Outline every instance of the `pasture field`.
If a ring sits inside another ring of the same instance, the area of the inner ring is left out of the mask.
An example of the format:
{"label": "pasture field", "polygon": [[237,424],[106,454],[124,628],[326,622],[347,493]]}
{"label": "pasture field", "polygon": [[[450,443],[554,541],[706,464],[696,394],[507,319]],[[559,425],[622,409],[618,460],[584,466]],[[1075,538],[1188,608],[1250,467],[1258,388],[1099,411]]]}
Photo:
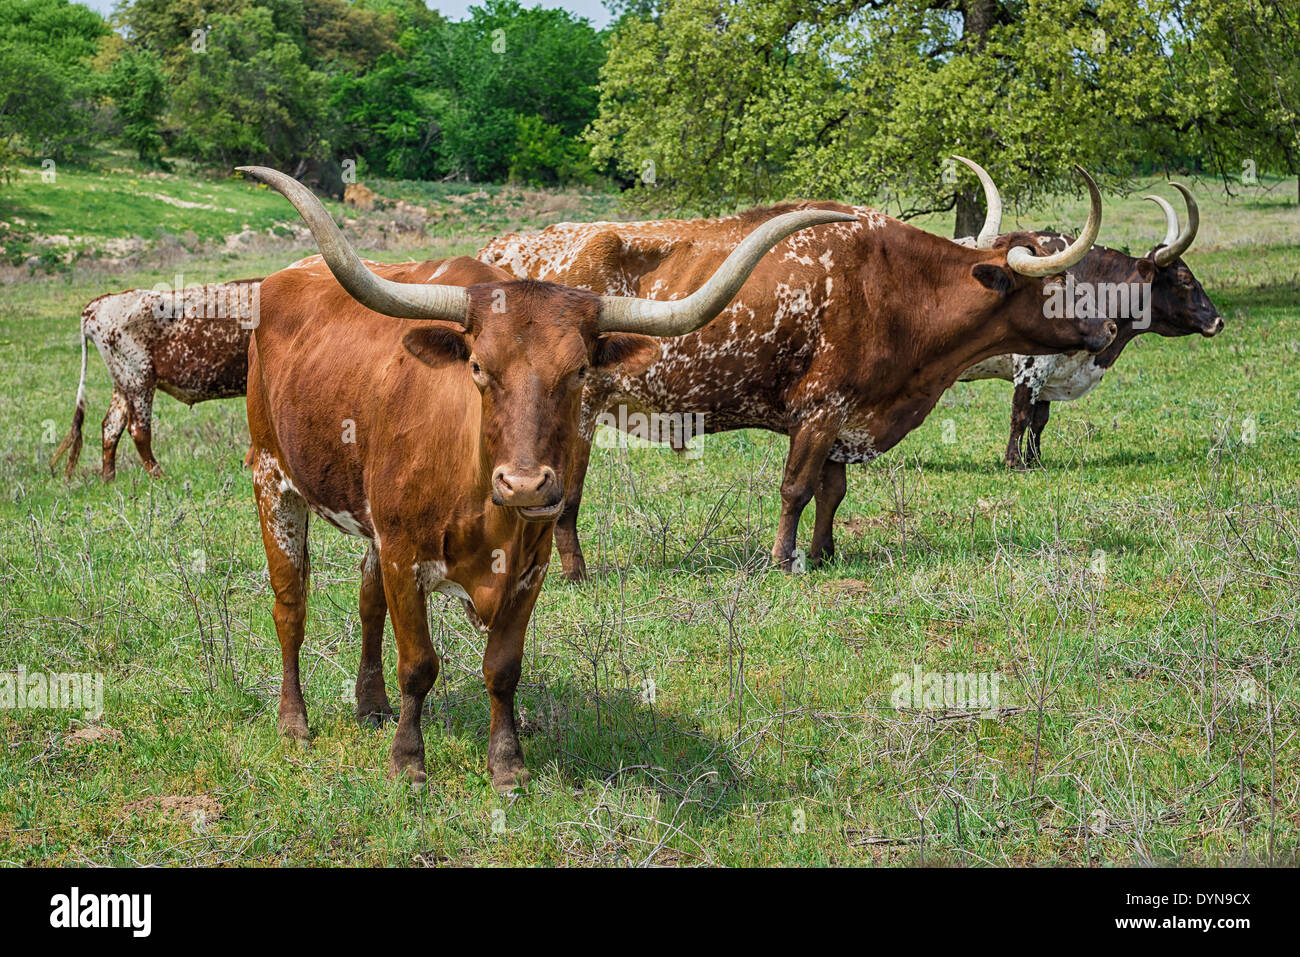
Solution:
{"label": "pasture field", "polygon": [[[115,485],[98,481],[98,425],[111,392],[102,363],[91,354],[85,454],[71,484],[45,464],[69,424],[78,374],[78,311],[95,294],[170,280],[175,263],[119,273],[76,269],[6,282],[0,311],[0,672],[103,674],[105,712],[97,722],[80,710],[0,709],[0,863],[54,865],[754,865],[993,864],[1046,865],[1295,863],[1300,846],[1297,668],[1300,539],[1300,215],[1288,183],[1228,199],[1201,183],[1202,234],[1186,258],[1227,320],[1216,340],[1139,338],[1093,394],[1053,408],[1042,469],[1015,475],[1002,468],[1011,390],[999,381],[956,385],[921,428],[870,468],[851,467],[833,565],[788,577],[767,568],[786,439],[759,431],[708,437],[694,460],[659,449],[596,449],[581,522],[593,583],[548,579],[532,623],[518,699],[532,784],[511,797],[494,794],[485,771],[487,701],[479,669],[483,643],[449,600],[434,596],[430,617],[443,668],[425,713],[429,785],[421,792],[384,778],[392,729],[359,730],[349,698],[360,653],[356,598],[361,544],[316,521],[311,536],[313,578],[303,666],[313,745],[302,752],[280,742],[274,725],[281,665],[249,477],[242,400],[187,407],[159,396],[153,445],[167,477],[150,481],[125,438]],[[895,679],[896,675],[994,673],[1001,679],[997,709],[893,707]],[[1145,249],[1163,233],[1162,216],[1139,193],[1108,198],[1102,243]],[[271,272],[300,253],[233,250],[185,260],[186,280],[211,281]],[[1024,225],[1078,227],[1082,203],[1069,199],[1019,217]],[[433,242],[436,255],[475,250],[477,238]],[[391,689],[396,660],[390,639],[385,658]]]}

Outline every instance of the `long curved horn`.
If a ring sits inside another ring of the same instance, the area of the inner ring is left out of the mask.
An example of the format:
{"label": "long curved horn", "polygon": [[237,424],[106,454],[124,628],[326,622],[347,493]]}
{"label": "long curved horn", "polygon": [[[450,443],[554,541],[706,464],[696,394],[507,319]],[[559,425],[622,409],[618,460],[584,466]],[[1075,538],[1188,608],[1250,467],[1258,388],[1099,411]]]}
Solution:
{"label": "long curved horn", "polygon": [[1020,246],[1014,247],[1008,251],[1007,264],[1014,271],[1026,276],[1037,277],[1052,275],[1067,269],[1082,260],[1094,243],[1099,232],[1101,222],[1102,202],[1096,183],[1084,169],[1076,164],[1074,168],[1085,181],[1090,195],[1090,211],[1084,230],[1076,240],[1061,252],[1045,256],[1037,256]]}
{"label": "long curved horn", "polygon": [[1143,198],[1155,203],[1163,210],[1166,220],[1166,234],[1159,245],[1166,247],[1171,246],[1176,240],[1180,230],[1177,214],[1169,202],[1162,197],[1157,195],[1147,194]]}
{"label": "long curved horn", "polygon": [[354,299],[376,312],[399,318],[416,319],[438,319],[464,324],[469,309],[469,292],[464,287],[438,284],[397,283],[377,276],[364,265],[323,206],[309,189],[288,175],[269,168],[257,166],[242,166],[237,169],[277,190],[289,200],[309,227],[328,266],[340,284]]}
{"label": "long curved horn", "polygon": [[1174,261],[1185,252],[1195,238],[1199,228],[1199,209],[1189,189],[1182,184],[1171,182],[1170,184],[1182,194],[1187,208],[1187,220],[1181,231],[1172,241],[1166,236],[1164,248],[1158,249],[1154,257],[1155,263],[1160,266],[1166,266]]}
{"label": "long curved horn", "polygon": [[608,332],[629,332],[655,336],[677,336],[686,334],[707,324],[727,305],[768,251],[789,234],[806,227],[828,223],[857,221],[855,216],[830,210],[808,209],[783,214],[767,221],[754,230],[738,245],[704,285],[685,299],[661,301],[630,297],[602,296],[599,322],[600,330]]}
{"label": "long curved horn", "polygon": [[953,153],[951,157],[969,167],[978,177],[983,187],[986,201],[986,216],[985,221],[976,238],[976,248],[983,249],[991,248],[994,240],[1001,232],[1002,201],[997,187],[991,176],[979,165],[967,158]]}

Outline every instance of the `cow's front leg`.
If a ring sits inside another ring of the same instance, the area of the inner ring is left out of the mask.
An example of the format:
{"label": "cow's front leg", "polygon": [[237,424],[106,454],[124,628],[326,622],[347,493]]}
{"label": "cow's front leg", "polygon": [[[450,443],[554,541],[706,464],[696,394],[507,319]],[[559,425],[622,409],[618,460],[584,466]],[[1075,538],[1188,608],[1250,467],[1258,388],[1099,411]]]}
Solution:
{"label": "cow's front leg", "polygon": [[278,729],[282,735],[305,747],[310,738],[299,673],[300,649],[303,641],[306,610],[306,593],[309,570],[307,543],[308,512],[305,500],[290,488],[271,452],[260,449],[255,457],[253,480],[271,587],[275,596],[273,617],[282,653],[282,683],[279,706]]}
{"label": "cow's front leg", "polygon": [[1026,459],[1028,466],[1041,466],[1041,437],[1050,415],[1050,402],[1044,401],[1034,402],[1026,445]]}
{"label": "cow's front leg", "polygon": [[515,694],[520,675],[527,624],[540,587],[539,582],[527,592],[520,594],[517,602],[497,615],[490,629],[483,664],[485,682],[490,699],[490,726],[487,764],[494,789],[503,793],[527,783],[531,774],[525,766],[518,736],[515,711]]}
{"label": "cow's front leg", "polygon": [[588,575],[584,556],[577,532],[577,521],[580,508],[585,477],[589,464],[591,444],[579,436],[574,445],[575,462],[570,486],[566,491],[565,508],[556,524],[554,533],[555,543],[560,555],[565,581],[580,582],[587,580]]}
{"label": "cow's front leg", "polygon": [[1014,469],[1025,469],[1025,464],[1021,452],[1025,430],[1030,421],[1033,404],[1032,391],[1029,385],[1022,383],[1016,383],[1013,394],[1009,439],[1005,459],[1006,467]]}
{"label": "cow's front leg", "polygon": [[784,572],[789,573],[794,569],[794,554],[799,521],[803,510],[816,492],[828,454],[838,431],[820,426],[805,425],[793,432],[781,487],[782,507],[771,560]]}
{"label": "cow's front leg", "polygon": [[438,675],[439,661],[430,638],[424,592],[417,581],[414,561],[408,560],[390,561],[385,552],[383,559],[382,583],[388,609],[394,628],[398,653],[398,675],[401,698],[400,713],[390,756],[390,777],[406,777],[412,784],[421,785],[427,781],[424,740],[421,729],[421,716],[424,702]]}
{"label": "cow's front leg", "polygon": [[833,525],[835,514],[846,493],[847,485],[845,463],[837,462],[827,458],[824,464],[815,497],[815,525],[809,556],[811,563],[819,564],[830,560],[834,556]]}
{"label": "cow's front leg", "polygon": [[376,727],[394,715],[387,695],[382,663],[382,642],[387,611],[387,603],[384,593],[382,569],[376,547],[371,543],[362,562],[362,580],[359,603],[362,637],[362,649],[355,690],[357,721],[364,726]]}

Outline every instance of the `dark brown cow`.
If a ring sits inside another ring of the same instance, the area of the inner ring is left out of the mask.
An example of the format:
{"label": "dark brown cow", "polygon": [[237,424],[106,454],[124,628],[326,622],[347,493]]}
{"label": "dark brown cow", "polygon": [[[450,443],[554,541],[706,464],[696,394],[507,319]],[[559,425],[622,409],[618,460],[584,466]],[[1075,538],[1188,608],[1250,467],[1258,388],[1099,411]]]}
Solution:
{"label": "dark brown cow", "polygon": [[[1188,211],[1187,223],[1181,227],[1176,212],[1162,196],[1147,196],[1164,211],[1167,226],[1164,240],[1141,259],[1103,246],[1093,246],[1085,258],[1067,272],[1077,296],[1067,289],[1065,297],[1076,302],[1083,298],[1116,322],[1119,331],[1114,341],[1100,353],[1070,352],[1047,356],[1005,355],[992,357],[963,372],[958,381],[998,378],[1014,383],[1010,434],[1004,460],[1009,468],[1023,468],[1040,463],[1042,433],[1048,421],[1052,401],[1074,401],[1092,391],[1131,341],[1146,331],[1168,338],[1196,334],[1210,338],[1222,331],[1224,323],[1215,306],[1181,257],[1195,238],[1199,225],[1199,208],[1187,187],[1173,182],[1182,195]],[[1057,233],[1037,232],[1039,243],[1049,250],[1064,248],[1072,238]]]}
{"label": "dark brown cow", "polygon": [[52,470],[66,450],[69,454],[65,473],[70,479],[80,458],[84,418],[88,340],[96,345],[113,381],[113,396],[102,426],[102,477],[106,482],[115,478],[117,446],[124,428],[129,428],[138,453],[150,475],[160,477],[162,472],[152,452],[152,404],[157,388],[188,405],[207,400],[242,396],[245,392],[249,335],[257,314],[260,279],[245,279],[168,291],[139,289],[97,297],[84,308],[81,320],[82,349],[81,372],[72,426],[50,460]]}
{"label": "dark brown cow", "polygon": [[801,211],[769,221],[739,244],[693,295],[674,304],[596,294],[543,282],[513,280],[506,272],[467,258],[367,269],[352,251],[325,210],[304,186],[277,172],[256,166],[245,171],[285,193],[310,226],[324,255],[274,274],[262,284],[262,316],[250,348],[248,411],[254,484],[275,601],[274,618],[284,661],[278,725],[282,733],[305,743],[309,731],[298,672],[306,606],[308,512],[368,541],[360,599],[363,638],[356,692],[360,719],[391,714],[379,655],[385,612],[391,616],[397,644],[401,710],[390,759],[390,773],[426,781],[420,711],[439,669],[426,618],[425,597],[434,591],[461,597],[472,620],[487,632],[483,671],[492,706],[487,761],[495,787],[508,790],[528,778],[516,731],[514,703],[527,623],[546,574],[554,526],[576,469],[582,382],[594,371],[634,373],[654,358],[656,339],[626,332],[681,335],[716,317],[769,247],[797,228],[850,219],[841,212]]}
{"label": "dark brown cow", "polygon": [[[638,413],[702,415],[705,432],[761,427],[791,436],[781,489],[782,507],[772,558],[784,571],[793,568],[798,517],[815,496],[817,509],[810,558],[816,562],[833,554],[832,517],[846,491],[845,464],[868,461],[889,449],[920,423],[960,372],[986,357],[1007,352],[1044,353],[1080,348],[1096,351],[1110,343],[1116,328],[1108,320],[1044,318],[1044,286],[1087,253],[1100,225],[1101,200],[1093,181],[1081,170],[1091,193],[1091,213],[1081,239],[1064,252],[1047,256],[1030,233],[1006,235],[992,251],[963,247],[864,207],[824,203],[788,204],[720,219],[626,223],[560,224],[533,236],[508,235],[487,245],[478,258],[514,273],[613,293],[671,300],[715,268],[721,254],[756,224],[794,209],[820,208],[853,214],[858,222],[792,235],[760,264],[727,311],[701,331],[659,344],[659,359],[637,374],[622,370],[591,376],[584,395],[583,441],[590,444],[598,417],[621,405]],[[575,528],[588,452],[586,448],[556,533],[566,577],[581,580],[587,571]]]}

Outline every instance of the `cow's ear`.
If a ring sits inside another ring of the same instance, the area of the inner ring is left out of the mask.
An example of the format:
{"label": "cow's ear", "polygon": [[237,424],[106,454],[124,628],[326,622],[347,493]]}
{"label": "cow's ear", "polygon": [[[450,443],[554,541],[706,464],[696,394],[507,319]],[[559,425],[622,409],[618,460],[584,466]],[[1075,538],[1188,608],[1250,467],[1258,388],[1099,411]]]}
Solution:
{"label": "cow's ear", "polygon": [[651,337],[634,334],[606,334],[598,337],[593,355],[593,366],[600,368],[620,367],[620,371],[630,375],[636,375],[643,371],[660,353],[657,341]]}
{"label": "cow's ear", "polygon": [[1007,269],[988,263],[981,263],[972,268],[972,276],[984,286],[1002,296],[1007,295],[1014,287],[1014,281]]}
{"label": "cow's ear", "polygon": [[1148,283],[1152,282],[1155,276],[1157,267],[1153,260],[1148,257],[1143,257],[1137,261],[1137,265],[1136,269],[1141,280]]}
{"label": "cow's ear", "polygon": [[464,335],[450,328],[442,326],[429,326],[410,330],[403,338],[403,345],[413,356],[428,365],[437,365],[449,362],[463,362],[468,360],[471,351]]}

